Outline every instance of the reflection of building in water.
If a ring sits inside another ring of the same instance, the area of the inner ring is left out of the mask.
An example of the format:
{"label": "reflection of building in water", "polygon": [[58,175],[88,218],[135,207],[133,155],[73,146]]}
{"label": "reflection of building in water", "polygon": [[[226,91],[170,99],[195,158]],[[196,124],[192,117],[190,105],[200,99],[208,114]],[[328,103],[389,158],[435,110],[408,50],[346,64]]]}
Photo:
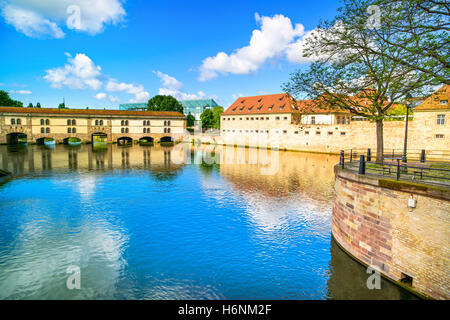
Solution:
{"label": "reflection of building in water", "polygon": [[31,146],[20,149],[11,149],[6,146],[0,146],[0,168],[10,172],[17,176],[25,175],[32,172],[39,171],[64,170],[68,169],[73,171],[84,170],[102,170],[134,168],[139,169],[148,169],[152,172],[160,173],[171,170],[171,177],[181,168],[183,164],[176,164],[172,163],[172,147],[150,146],[139,146],[123,147],[115,145],[110,145],[106,148],[102,149],[93,149],[91,145],[83,145],[77,148],[73,148],[63,145],[57,145],[55,149],[48,149],[42,146]]}
{"label": "reflection of building in water", "polygon": [[[309,197],[321,201],[328,201],[332,195],[331,191],[334,181],[333,167],[339,159],[335,156],[320,154],[312,154],[296,152],[289,152],[261,149],[224,147],[220,154],[220,171],[222,175],[235,185],[235,187],[243,191],[259,191],[269,196],[276,197],[287,197],[291,194],[296,193],[300,193],[305,194]],[[273,174],[261,174],[262,170],[269,166],[275,168]]]}

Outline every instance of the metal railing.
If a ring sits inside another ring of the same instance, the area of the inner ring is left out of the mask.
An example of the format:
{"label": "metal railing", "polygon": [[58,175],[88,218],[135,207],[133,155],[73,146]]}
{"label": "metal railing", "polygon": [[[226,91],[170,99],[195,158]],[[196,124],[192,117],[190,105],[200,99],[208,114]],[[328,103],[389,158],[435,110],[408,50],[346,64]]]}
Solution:
{"label": "metal railing", "polygon": [[450,186],[450,151],[442,150],[409,150],[406,157],[401,150],[396,149],[388,150],[383,154],[382,161],[376,161],[376,154],[370,149],[359,149],[341,150],[339,163],[341,167],[349,170],[356,171],[360,174],[369,174],[389,177],[401,180],[417,181],[423,183]]}

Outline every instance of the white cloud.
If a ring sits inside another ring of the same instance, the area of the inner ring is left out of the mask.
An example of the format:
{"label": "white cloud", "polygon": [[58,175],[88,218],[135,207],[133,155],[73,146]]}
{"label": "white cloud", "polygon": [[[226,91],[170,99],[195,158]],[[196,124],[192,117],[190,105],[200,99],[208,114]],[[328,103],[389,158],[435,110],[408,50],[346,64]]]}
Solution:
{"label": "white cloud", "polygon": [[56,23],[51,21],[32,11],[20,8],[14,6],[8,5],[3,8],[2,13],[6,23],[13,25],[16,29],[18,31],[23,33],[29,37],[36,38],[62,38],[66,35]]}
{"label": "white cloud", "polygon": [[311,35],[312,31],[305,32],[302,24],[292,24],[290,19],[280,14],[274,15],[273,17],[259,16],[256,12],[255,17],[256,22],[260,25],[259,29],[253,30],[249,45],[235,50],[230,54],[223,52],[219,52],[214,56],[205,58],[201,63],[199,81],[206,81],[215,78],[221,74],[248,74],[256,71],[270,59],[276,58],[285,57],[291,62],[298,63],[310,62],[312,60],[303,57],[303,48],[305,38]]}
{"label": "white cloud", "polygon": [[142,102],[146,101],[150,98],[150,94],[146,91],[142,85],[136,85],[123,82],[118,82],[118,81],[114,79],[110,79],[107,84],[106,86],[106,90],[112,92],[126,92],[126,93],[135,95],[135,98],[130,100],[130,102]]}
{"label": "white cloud", "polygon": [[32,94],[32,91],[28,90],[11,90],[10,93],[12,94],[16,93],[14,94],[28,95]]}
{"label": "white cloud", "polygon": [[103,100],[107,98],[107,97],[106,93],[100,92],[98,93],[97,93],[94,97],[99,100]]}
{"label": "white cloud", "polygon": [[160,79],[161,83],[163,87],[159,88],[158,95],[170,95],[174,97],[178,100],[185,100],[200,99],[208,97],[204,92],[200,91],[196,94],[192,94],[186,93],[180,90],[183,88],[183,84],[175,78],[163,73],[159,71],[153,71]]}
{"label": "white cloud", "polygon": [[60,0],[56,1],[52,0],[5,0],[2,15],[7,23],[13,25],[18,31],[23,33],[30,37],[39,38],[44,37],[61,38],[65,35],[61,28],[63,26],[74,30],[88,33],[93,35],[102,32],[106,24],[116,24],[122,21],[126,14],[121,0]]}
{"label": "white cloud", "polygon": [[95,65],[91,59],[87,55],[79,53],[73,59],[69,54],[68,59],[68,63],[63,67],[46,70],[46,74],[43,78],[50,82],[52,87],[57,88],[62,88],[63,86],[67,86],[73,89],[84,89],[89,88],[95,90],[99,90],[104,83],[100,80],[101,76],[101,68]]}
{"label": "white cloud", "polygon": [[[61,67],[46,70],[46,74],[43,78],[48,81],[53,88],[61,88],[65,86],[74,89],[91,89],[96,91],[102,88],[109,92],[121,92],[134,95],[134,99],[131,99],[130,102],[142,102],[146,101],[150,98],[150,94],[145,90],[144,86],[136,84],[132,84],[119,81],[102,74],[101,67],[96,65],[87,55],[80,53],[73,57],[68,53],[64,53],[68,58],[68,63]],[[98,92],[93,96],[98,100],[103,100],[107,99],[112,102],[116,102],[120,100],[117,96],[113,96],[103,92]]]}

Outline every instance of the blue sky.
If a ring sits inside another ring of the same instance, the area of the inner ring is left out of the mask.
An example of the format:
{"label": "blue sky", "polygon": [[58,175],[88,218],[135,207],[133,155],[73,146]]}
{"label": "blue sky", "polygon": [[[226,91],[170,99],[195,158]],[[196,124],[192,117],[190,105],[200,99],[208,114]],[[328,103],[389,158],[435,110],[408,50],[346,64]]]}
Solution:
{"label": "blue sky", "polygon": [[58,0],[0,0],[1,11],[0,24],[0,89],[11,92],[13,98],[23,101],[25,105],[39,101],[43,107],[56,107],[65,98],[67,106],[73,108],[118,108],[119,103],[144,101],[157,94],[173,94],[177,99],[211,97],[226,108],[239,96],[276,93],[281,92],[281,84],[287,80],[290,73],[299,68],[305,68],[308,62],[301,57],[302,40],[315,28],[321,19],[331,19],[340,3],[336,1],[174,1],[170,2],[99,0],[90,5],[88,0]]}

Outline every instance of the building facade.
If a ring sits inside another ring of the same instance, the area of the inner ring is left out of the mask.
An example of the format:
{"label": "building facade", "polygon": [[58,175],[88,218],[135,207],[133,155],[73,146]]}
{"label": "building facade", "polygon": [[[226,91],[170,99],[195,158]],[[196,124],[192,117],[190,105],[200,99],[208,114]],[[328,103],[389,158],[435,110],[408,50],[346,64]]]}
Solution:
{"label": "building facade", "polygon": [[108,142],[114,142],[119,139],[138,140],[145,137],[155,141],[163,137],[170,137],[177,140],[184,134],[185,124],[185,116],[177,112],[133,111],[117,110],[65,109],[27,108],[0,107],[0,144],[7,143],[12,136],[20,134],[26,136],[27,141],[34,142],[43,138],[54,138],[57,142],[61,142],[70,137],[76,137],[85,142],[92,141],[92,134],[102,134],[106,136]]}
{"label": "building facade", "polygon": [[[274,141],[282,148],[293,150],[332,153],[339,153],[340,150],[376,148],[376,127],[374,122],[368,121],[357,121],[362,119],[342,110],[315,110],[307,100],[297,101],[287,94],[270,95],[238,98],[221,116],[221,137],[215,139],[218,143],[251,146],[265,146],[260,144]],[[408,136],[408,149],[416,151],[421,149],[432,150],[450,150],[450,127],[448,123],[450,115],[449,98],[449,86],[445,85],[425,100],[414,109],[414,118],[409,121]],[[397,121],[384,121],[384,146],[386,150],[403,148],[405,133],[405,120],[396,118]]]}

